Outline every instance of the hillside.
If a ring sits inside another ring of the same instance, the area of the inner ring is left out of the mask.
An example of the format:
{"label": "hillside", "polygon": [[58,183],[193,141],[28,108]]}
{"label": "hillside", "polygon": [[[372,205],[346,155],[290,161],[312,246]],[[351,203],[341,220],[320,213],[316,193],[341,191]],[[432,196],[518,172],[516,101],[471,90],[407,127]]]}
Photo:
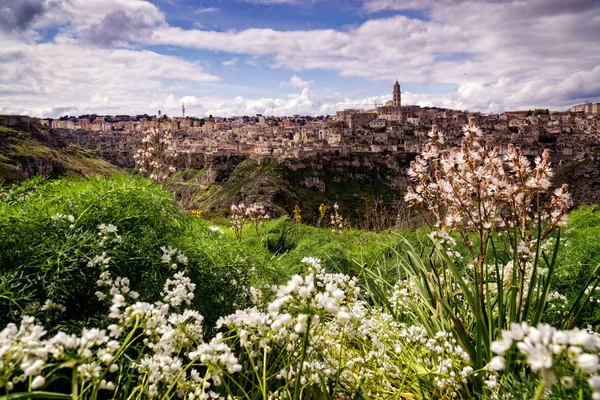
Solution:
{"label": "hillside", "polygon": [[247,159],[238,164],[229,175],[208,183],[203,177],[211,174],[210,170],[189,170],[179,173],[171,185],[188,208],[197,208],[214,215],[226,215],[231,205],[240,202],[248,203],[259,202],[269,204],[276,215],[291,215],[296,205],[301,208],[303,220],[313,223],[319,219],[318,207],[323,204],[331,208],[336,201],[340,204],[342,214],[354,223],[360,220],[364,223],[383,210],[389,214],[399,198],[404,181],[397,168],[390,168],[384,163],[371,158],[348,157],[329,160],[319,159],[282,163],[272,160],[258,160]]}
{"label": "hillside", "polygon": [[8,184],[20,181],[36,175],[41,175],[51,177],[86,177],[96,175],[109,175],[120,170],[116,167],[94,155],[89,151],[73,145],[66,143],[48,129],[34,123],[28,123],[23,118],[15,119],[5,116],[0,116],[0,180]]}

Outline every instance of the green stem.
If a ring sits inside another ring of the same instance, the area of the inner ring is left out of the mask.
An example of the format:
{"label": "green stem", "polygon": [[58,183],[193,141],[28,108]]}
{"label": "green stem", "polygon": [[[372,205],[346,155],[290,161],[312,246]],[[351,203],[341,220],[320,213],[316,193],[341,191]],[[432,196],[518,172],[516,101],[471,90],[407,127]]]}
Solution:
{"label": "green stem", "polygon": [[72,391],[71,396],[72,400],[77,400],[78,398],[78,393],[77,374],[77,367],[74,367],[72,371]]}
{"label": "green stem", "polygon": [[262,385],[263,397],[264,400],[267,400],[267,347],[266,345],[263,349],[263,354],[264,352],[263,359],[263,381]]}
{"label": "green stem", "polygon": [[310,313],[307,318],[307,325],[303,343],[303,348],[301,360],[298,373],[296,377],[294,392],[294,400],[298,400],[300,391],[299,392],[301,377],[302,377],[303,365],[306,357],[306,353],[308,345],[308,341],[310,329],[311,320]]}
{"label": "green stem", "polygon": [[542,398],[544,392],[545,386],[545,381],[542,379],[539,384],[536,390],[533,400],[538,400]]}

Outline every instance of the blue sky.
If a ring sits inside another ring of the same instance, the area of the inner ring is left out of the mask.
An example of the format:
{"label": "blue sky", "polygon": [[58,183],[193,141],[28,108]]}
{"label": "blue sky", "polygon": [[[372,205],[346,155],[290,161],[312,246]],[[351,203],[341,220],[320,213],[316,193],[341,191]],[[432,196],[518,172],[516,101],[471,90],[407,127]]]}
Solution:
{"label": "blue sky", "polygon": [[593,50],[600,45],[600,1],[586,0],[201,0],[0,0],[0,113],[24,113],[42,116],[55,116],[59,113],[152,113],[159,109],[175,115],[184,101],[189,115],[294,114],[330,114],[345,108],[368,108],[391,99],[391,87],[397,78],[402,85],[403,103],[490,112],[537,107],[563,109],[584,101],[600,101],[600,53]]}

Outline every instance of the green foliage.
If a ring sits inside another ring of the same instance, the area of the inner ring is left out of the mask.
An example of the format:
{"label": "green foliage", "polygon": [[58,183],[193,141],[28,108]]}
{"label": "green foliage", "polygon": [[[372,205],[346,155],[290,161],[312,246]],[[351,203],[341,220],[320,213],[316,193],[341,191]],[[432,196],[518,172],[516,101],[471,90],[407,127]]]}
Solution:
{"label": "green foliage", "polygon": [[[200,312],[211,337],[215,332],[215,321],[220,317],[251,306],[248,287],[262,288],[267,299],[272,285],[285,283],[293,274],[307,274],[301,260],[307,257],[319,257],[324,271],[355,277],[360,288],[360,299],[372,314],[390,313],[388,333],[406,324],[424,327],[431,337],[442,331],[449,332],[472,357],[471,361],[476,370],[488,363],[488,346],[517,314],[534,324],[540,321],[575,326],[598,325],[597,296],[580,296],[582,289],[596,282],[600,260],[600,242],[591,239],[600,235],[600,214],[592,207],[582,207],[570,213],[570,222],[560,233],[560,241],[556,231],[533,255],[536,270],[529,279],[531,298],[524,296],[522,310],[515,307],[516,290],[508,286],[498,293],[498,301],[487,301],[487,320],[482,321],[474,283],[467,277],[471,261],[465,244],[454,245],[452,254],[428,238],[429,230],[378,233],[352,229],[340,233],[296,223],[285,217],[266,222],[259,237],[249,230],[238,243],[225,218],[215,224],[183,213],[172,195],[162,187],[144,178],[117,175],[111,178],[95,178],[82,181],[35,178],[11,187],[0,195],[0,321],[17,321],[22,313],[37,316],[51,331],[61,329],[76,331],[83,327],[106,326],[108,302],[99,301],[95,295],[100,268],[88,262],[104,252],[111,258],[108,268],[113,275],[129,277],[131,289],[140,293],[140,300],[150,302],[159,301],[165,280],[172,277],[173,271],[161,259],[163,246],[173,246],[188,257],[185,274],[196,284],[195,296],[189,307]],[[407,399],[426,398],[435,392],[434,371],[425,371],[418,361],[422,356],[406,345],[393,358],[405,377],[391,385],[408,392],[392,392],[378,395]],[[303,349],[299,347],[292,353],[278,347],[266,358],[269,370],[256,369],[257,376],[236,378],[227,385],[249,385],[263,393],[250,398],[260,398],[268,389],[262,381],[276,382],[279,369],[291,365],[302,365]],[[523,364],[507,358],[508,371],[502,376],[500,398],[534,398],[539,391],[540,378]],[[505,239],[496,235],[486,253],[486,262],[492,266],[485,282],[504,288],[505,275],[497,272],[514,257]],[[479,372],[460,393],[459,398],[487,398],[491,393],[485,386],[485,373]],[[586,381],[581,377],[573,390],[557,384],[547,398],[590,398]],[[99,224],[113,224],[122,240],[101,244]],[[406,310],[389,300],[399,284],[405,284],[409,291]],[[568,301],[558,312],[545,302],[545,295],[552,291],[565,295]],[[360,353],[365,343],[348,340],[340,349],[339,358]],[[40,312],[39,308],[48,300],[66,306],[66,311]],[[365,380],[363,388],[365,395],[377,390],[377,381]],[[324,398],[326,391],[306,391],[303,398]],[[296,380],[285,383],[290,393],[297,393]],[[324,346],[323,351],[338,351],[337,347]],[[478,246],[478,238],[472,237],[473,245]],[[228,340],[237,341],[234,331]]]}
{"label": "green foliage", "polygon": [[548,109],[541,109],[537,108],[533,110],[533,114],[534,116],[541,115],[549,115],[550,113]]}
{"label": "green foliage", "polygon": [[[243,293],[232,287],[234,281],[243,284],[247,278],[245,271],[248,263],[243,252],[220,245],[218,238],[201,225],[195,225],[181,215],[177,204],[170,193],[148,180],[123,176],[99,178],[82,181],[31,179],[13,187],[0,199],[0,249],[0,321],[15,321],[21,312],[31,312],[49,300],[66,306],[66,313],[56,316],[54,323],[84,326],[105,313],[106,305],[96,299],[95,294],[99,270],[94,266],[88,266],[88,262],[104,252],[111,258],[111,271],[116,276],[127,276],[131,281],[131,289],[139,292],[141,298],[151,302],[158,299],[164,283],[171,272],[161,260],[163,246],[177,247],[189,258],[188,273],[199,289],[194,304],[210,322],[233,310],[234,305],[243,306],[245,299]],[[113,224],[123,240],[108,247],[99,244],[98,228],[99,224]]]}

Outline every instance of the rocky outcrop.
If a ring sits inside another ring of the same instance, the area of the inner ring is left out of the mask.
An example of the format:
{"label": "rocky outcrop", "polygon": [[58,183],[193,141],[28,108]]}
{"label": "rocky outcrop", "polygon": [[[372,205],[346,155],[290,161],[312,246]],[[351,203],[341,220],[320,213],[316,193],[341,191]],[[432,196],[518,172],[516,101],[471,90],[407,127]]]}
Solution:
{"label": "rocky outcrop", "polygon": [[307,177],[303,179],[300,183],[302,185],[308,188],[315,188],[321,192],[325,192],[326,188],[325,182],[319,177],[311,176],[313,177]]}
{"label": "rocky outcrop", "polygon": [[564,183],[569,184],[569,191],[572,195],[574,205],[593,204],[600,204],[600,160],[591,158],[586,160],[572,161],[554,167],[555,173],[553,181],[553,186],[558,187]]}
{"label": "rocky outcrop", "polygon": [[0,134],[0,179],[6,183],[16,182],[38,175],[51,177],[68,176],[77,176],[106,175],[119,172],[118,168],[79,147],[66,143],[61,137],[37,124],[27,120],[27,117],[13,118],[0,116]]}

